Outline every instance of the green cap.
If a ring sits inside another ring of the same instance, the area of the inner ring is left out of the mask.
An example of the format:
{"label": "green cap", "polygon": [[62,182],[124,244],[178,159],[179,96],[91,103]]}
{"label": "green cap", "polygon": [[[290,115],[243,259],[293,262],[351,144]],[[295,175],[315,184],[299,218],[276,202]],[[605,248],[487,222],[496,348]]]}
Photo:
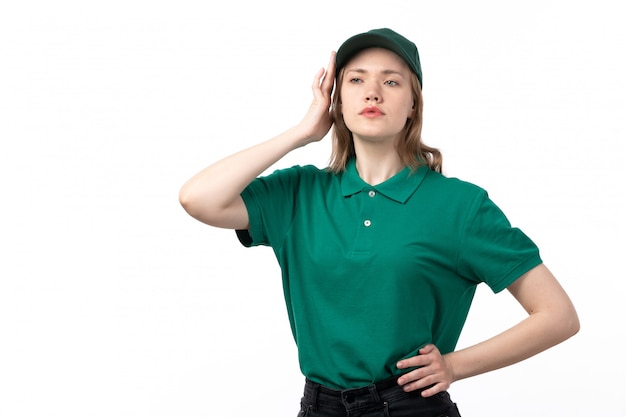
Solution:
{"label": "green cap", "polygon": [[398,55],[406,61],[410,68],[417,76],[422,86],[422,73],[418,51],[415,44],[403,36],[388,28],[372,29],[367,32],[355,35],[350,38],[343,43],[338,50],[336,56],[336,76],[346,63],[356,54],[362,50],[373,47],[380,47],[390,50]]}

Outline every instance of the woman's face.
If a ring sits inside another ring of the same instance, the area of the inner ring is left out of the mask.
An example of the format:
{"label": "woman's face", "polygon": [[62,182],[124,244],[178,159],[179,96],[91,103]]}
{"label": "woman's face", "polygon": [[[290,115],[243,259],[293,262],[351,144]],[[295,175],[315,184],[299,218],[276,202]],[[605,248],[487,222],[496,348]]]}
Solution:
{"label": "woman's face", "polygon": [[411,117],[414,105],[414,101],[411,86],[409,66],[399,56],[388,50],[380,48],[371,48],[362,51],[356,55],[345,65],[342,83],[340,87],[341,105],[344,122],[353,135],[355,140],[374,141],[378,142],[387,141],[396,141],[400,133],[406,124],[407,119]]}

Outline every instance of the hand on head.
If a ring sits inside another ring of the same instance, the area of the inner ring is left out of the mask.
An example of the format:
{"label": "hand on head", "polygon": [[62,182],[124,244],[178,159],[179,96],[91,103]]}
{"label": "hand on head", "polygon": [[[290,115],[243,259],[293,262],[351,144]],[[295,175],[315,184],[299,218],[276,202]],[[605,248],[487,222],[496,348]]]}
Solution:
{"label": "hand on head", "polygon": [[332,52],[328,65],[326,69],[322,68],[316,74],[312,85],[313,99],[311,104],[306,114],[298,126],[302,131],[302,136],[306,138],[306,144],[312,142],[318,141],[324,138],[330,129],[333,123],[332,113],[330,109],[331,105],[335,71],[335,52]]}

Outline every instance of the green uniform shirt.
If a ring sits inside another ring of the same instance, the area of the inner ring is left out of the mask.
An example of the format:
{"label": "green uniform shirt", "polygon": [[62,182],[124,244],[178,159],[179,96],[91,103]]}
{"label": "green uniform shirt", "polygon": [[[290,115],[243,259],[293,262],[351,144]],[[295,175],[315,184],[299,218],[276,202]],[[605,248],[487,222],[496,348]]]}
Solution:
{"label": "green uniform shirt", "polygon": [[449,178],[423,167],[413,172],[407,168],[382,184],[370,186],[357,175],[355,161],[351,159],[344,173],[337,175],[313,166],[295,166],[255,180],[241,193],[249,213],[250,231],[237,231],[245,246],[268,245],[272,247],[282,270],[284,294],[293,336],[297,344],[301,370],[308,379],[332,388],[343,389],[363,386],[403,373],[395,365],[398,360],[416,355],[421,347],[432,342],[444,353],[453,352],[467,316],[477,284],[484,282],[495,292],[503,290],[524,273],[541,263],[537,246],[518,229],[512,227],[504,215],[481,188],[457,179]]}

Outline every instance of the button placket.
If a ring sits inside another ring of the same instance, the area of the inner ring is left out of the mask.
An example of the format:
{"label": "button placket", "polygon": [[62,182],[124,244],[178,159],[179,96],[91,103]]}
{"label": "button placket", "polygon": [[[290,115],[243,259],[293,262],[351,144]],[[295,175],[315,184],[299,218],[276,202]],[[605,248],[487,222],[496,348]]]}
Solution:
{"label": "button placket", "polygon": [[375,245],[376,235],[375,230],[376,214],[377,202],[374,197],[378,197],[378,192],[370,187],[364,187],[361,191],[353,196],[354,202],[358,205],[357,207],[359,218],[355,219],[355,224],[357,230],[351,252],[352,256],[357,256],[364,257],[369,256],[370,251]]}
{"label": "button placket", "polygon": [[[372,224],[372,223],[371,219],[368,218],[363,221],[363,226],[367,227],[366,228],[371,226]],[[377,195],[376,191],[372,189],[367,192],[368,197],[373,198]]]}

